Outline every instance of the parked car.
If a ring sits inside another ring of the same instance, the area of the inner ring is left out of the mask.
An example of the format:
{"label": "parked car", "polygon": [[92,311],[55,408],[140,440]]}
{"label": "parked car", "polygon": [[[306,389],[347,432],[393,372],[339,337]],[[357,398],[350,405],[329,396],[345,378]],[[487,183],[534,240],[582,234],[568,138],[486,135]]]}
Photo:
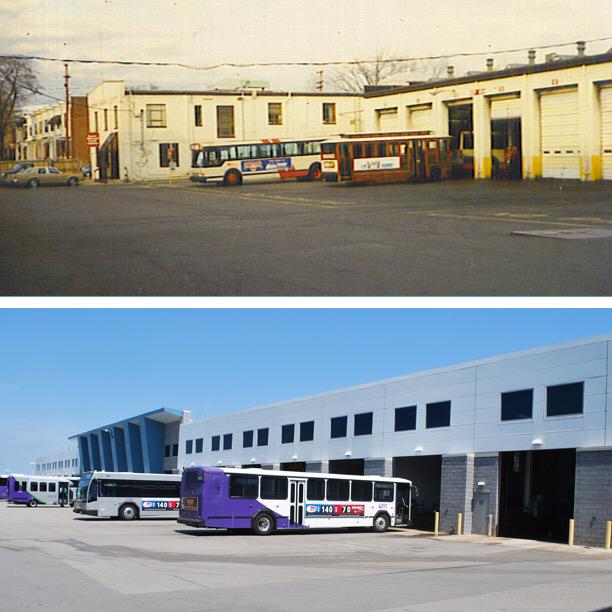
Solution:
{"label": "parked car", "polygon": [[33,167],[22,170],[11,176],[7,180],[8,184],[12,186],[20,186],[34,188],[46,185],[61,185],[76,186],[79,182],[78,174],[64,173],[52,166],[43,166],[41,167]]}
{"label": "parked car", "polygon": [[12,175],[16,174],[21,171],[34,166],[34,163],[30,161],[22,161],[18,162],[8,170],[0,173],[0,182],[6,182]]}
{"label": "parked car", "polygon": [[86,178],[92,178],[91,164],[87,164],[81,168],[81,172],[83,177]]}

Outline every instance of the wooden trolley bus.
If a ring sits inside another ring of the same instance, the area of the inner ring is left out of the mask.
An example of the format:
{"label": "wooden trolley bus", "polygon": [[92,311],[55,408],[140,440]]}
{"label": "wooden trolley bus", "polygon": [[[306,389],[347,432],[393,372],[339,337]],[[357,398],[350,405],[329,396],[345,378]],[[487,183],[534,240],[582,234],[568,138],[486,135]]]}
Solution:
{"label": "wooden trolley bus", "polygon": [[321,158],[323,178],[328,181],[358,184],[366,183],[435,181],[450,177],[451,164],[450,137],[433,136],[423,132],[408,132],[404,133],[340,135],[341,137],[327,140],[321,143]]}

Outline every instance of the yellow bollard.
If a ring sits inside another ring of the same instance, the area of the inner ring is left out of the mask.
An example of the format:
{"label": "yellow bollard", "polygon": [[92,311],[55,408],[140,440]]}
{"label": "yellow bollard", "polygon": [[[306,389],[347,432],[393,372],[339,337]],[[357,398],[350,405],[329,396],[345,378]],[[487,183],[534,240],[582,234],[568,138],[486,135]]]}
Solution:
{"label": "yellow bollard", "polygon": [[605,545],[605,549],[610,549],[611,545],[612,525],[612,521],[607,521],[606,526]]}
{"label": "yellow bollard", "polygon": [[489,514],[488,517],[487,531],[487,535],[488,537],[492,537],[493,533],[493,515]]}
{"label": "yellow bollard", "polygon": [[439,512],[435,512],[434,515],[434,535],[437,536],[439,535]]}
{"label": "yellow bollard", "polygon": [[457,535],[461,535],[462,533],[462,520],[463,518],[462,513],[458,513],[457,530]]}
{"label": "yellow bollard", "polygon": [[573,546],[574,544],[574,519],[570,519],[569,522],[569,530],[568,541],[568,545]]}

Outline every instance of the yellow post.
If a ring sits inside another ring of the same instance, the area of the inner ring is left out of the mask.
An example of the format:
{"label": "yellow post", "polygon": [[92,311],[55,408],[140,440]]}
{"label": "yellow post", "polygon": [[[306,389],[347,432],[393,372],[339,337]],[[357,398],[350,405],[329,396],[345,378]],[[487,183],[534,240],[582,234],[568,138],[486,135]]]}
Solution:
{"label": "yellow post", "polygon": [[462,533],[462,517],[463,519],[462,513],[458,513],[457,530],[457,535],[461,535]]}
{"label": "yellow post", "polygon": [[489,514],[491,515],[488,515],[487,534],[488,537],[492,537],[493,527],[493,515]]}
{"label": "yellow post", "polygon": [[575,545],[574,544],[574,519],[570,519],[569,522],[569,527],[568,544],[571,546]]}
{"label": "yellow post", "polygon": [[439,512],[435,512],[434,515],[434,535],[437,536],[439,535]]}
{"label": "yellow post", "polygon": [[610,549],[611,545],[612,525],[612,521],[607,521],[606,526],[605,545],[605,549]]}

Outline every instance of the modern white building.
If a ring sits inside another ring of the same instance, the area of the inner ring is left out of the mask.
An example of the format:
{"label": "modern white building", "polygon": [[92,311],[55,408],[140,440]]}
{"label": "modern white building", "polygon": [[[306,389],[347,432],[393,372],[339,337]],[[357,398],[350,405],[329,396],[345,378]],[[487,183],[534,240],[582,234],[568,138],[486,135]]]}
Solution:
{"label": "modern white building", "polygon": [[297,399],[180,425],[178,465],[258,466],[296,470],[389,475],[410,478],[420,490],[414,517],[418,526],[430,527],[434,510],[439,510],[442,529],[456,528],[458,512],[463,514],[465,532],[486,533],[490,514],[493,531],[501,535],[566,540],[569,518],[576,519],[576,543],[603,545],[606,520],[612,520],[612,387],[608,383],[612,370],[612,335],[479,360]]}
{"label": "modern white building", "polygon": [[37,457],[32,464],[32,473],[43,476],[68,476],[79,475],[81,472],[81,465],[79,459],[78,447],[73,444],[70,448],[53,454]]}

